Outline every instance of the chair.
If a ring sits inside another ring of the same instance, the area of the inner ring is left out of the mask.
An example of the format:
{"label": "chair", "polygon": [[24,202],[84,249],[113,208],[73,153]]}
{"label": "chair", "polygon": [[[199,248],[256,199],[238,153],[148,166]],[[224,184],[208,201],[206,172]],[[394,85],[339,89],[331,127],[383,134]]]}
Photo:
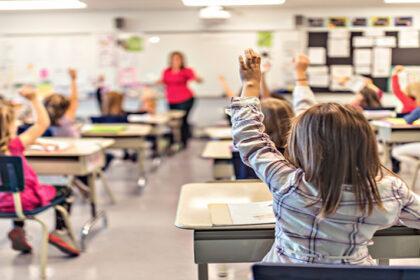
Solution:
{"label": "chair", "polygon": [[243,162],[238,151],[233,151],[232,154],[232,162],[234,169],[235,177],[237,180],[252,179],[259,179],[253,169],[243,163]]}
{"label": "chair", "polygon": [[[33,125],[29,124],[23,124],[19,126],[18,129],[17,133],[18,135],[24,132]],[[51,128],[51,127],[47,129],[42,136],[43,137],[53,137],[53,132]]]}
{"label": "chair", "polygon": [[337,279],[342,280],[413,280],[420,279],[420,268],[416,267],[380,266],[363,266],[341,265],[325,265],[303,264],[257,264],[252,267],[254,277],[253,280],[333,280]]}
{"label": "chair", "polygon": [[76,241],[68,216],[67,210],[60,205],[67,198],[63,196],[62,197],[58,196],[47,205],[28,211],[23,211],[20,194],[24,189],[25,185],[22,161],[21,157],[9,156],[0,156],[0,192],[12,193],[14,202],[15,212],[0,212],[0,219],[27,220],[33,220],[39,223],[42,228],[42,235],[40,251],[40,279],[46,279],[46,271],[48,252],[48,228],[46,224],[35,216],[51,208],[54,208],[60,212],[63,216],[68,230],[73,241]]}

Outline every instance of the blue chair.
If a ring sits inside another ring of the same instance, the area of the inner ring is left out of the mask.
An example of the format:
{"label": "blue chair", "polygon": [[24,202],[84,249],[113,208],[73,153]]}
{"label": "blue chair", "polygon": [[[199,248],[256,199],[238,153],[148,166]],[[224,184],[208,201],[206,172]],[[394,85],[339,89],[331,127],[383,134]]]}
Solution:
{"label": "blue chair", "polygon": [[238,151],[233,151],[232,154],[232,162],[234,169],[235,177],[237,180],[252,179],[259,179],[253,169],[243,163],[243,162]]}
{"label": "blue chair", "polygon": [[254,280],[333,280],[337,279],[342,280],[416,280],[420,279],[420,268],[416,267],[380,266],[362,266],[340,265],[325,265],[303,264],[257,264],[252,267]]}
{"label": "blue chair", "polygon": [[51,201],[48,205],[24,212],[21,201],[20,194],[24,189],[25,185],[22,161],[21,157],[9,156],[0,156],[0,192],[11,193],[13,196],[15,212],[0,212],[0,219],[21,220],[33,220],[39,223],[42,228],[42,235],[40,253],[40,279],[46,279],[46,272],[48,252],[48,236],[49,234],[47,225],[39,219],[36,216],[51,208],[54,208],[60,212],[63,216],[71,237],[74,241],[76,240],[68,217],[68,212],[60,204],[65,201],[66,197],[62,196],[63,197],[58,196]]}
{"label": "blue chair", "polygon": [[[30,127],[33,126],[30,124],[23,124],[19,126],[18,129],[17,133],[18,135],[24,132]],[[47,129],[42,136],[43,137],[52,137],[54,136],[51,127]]]}
{"label": "blue chair", "polygon": [[124,115],[120,116],[106,116],[92,117],[90,118],[92,123],[96,124],[109,123],[107,124],[124,123],[128,123],[128,119],[127,115]]}

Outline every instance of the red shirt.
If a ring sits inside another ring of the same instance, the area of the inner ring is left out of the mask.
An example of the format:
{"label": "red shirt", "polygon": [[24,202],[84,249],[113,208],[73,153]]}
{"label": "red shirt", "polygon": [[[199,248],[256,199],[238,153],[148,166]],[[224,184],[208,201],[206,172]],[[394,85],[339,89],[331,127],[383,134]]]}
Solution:
{"label": "red shirt", "polygon": [[415,99],[406,95],[401,89],[400,87],[398,75],[394,75],[392,78],[392,86],[394,95],[402,102],[403,107],[401,113],[409,113],[415,109],[417,104]]}
{"label": "red shirt", "polygon": [[170,67],[164,70],[162,76],[162,80],[166,87],[166,94],[167,100],[169,104],[178,104],[187,101],[193,97],[193,93],[188,87],[188,82],[196,78],[194,71],[190,68],[184,68],[177,72],[172,71]]}
{"label": "red shirt", "polygon": [[[49,185],[44,185],[39,182],[38,177],[35,172],[32,168],[28,163],[24,155],[24,151],[25,149],[20,139],[17,137],[10,141],[8,147],[9,151],[12,156],[18,156],[22,158],[23,169],[24,173],[25,186],[24,191],[20,194],[23,208],[26,211],[31,210],[38,207],[47,205],[56,195],[56,191],[54,187]],[[8,193],[0,193],[0,212],[15,212],[14,205],[12,194]]]}

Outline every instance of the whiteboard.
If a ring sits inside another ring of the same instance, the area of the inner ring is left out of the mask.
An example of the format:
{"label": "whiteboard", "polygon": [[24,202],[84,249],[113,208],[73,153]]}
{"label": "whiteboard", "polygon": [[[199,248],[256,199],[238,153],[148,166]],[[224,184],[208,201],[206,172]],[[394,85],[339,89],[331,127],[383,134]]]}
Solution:
{"label": "whiteboard", "polygon": [[[160,42],[153,45],[147,40],[148,36],[144,35],[144,48],[142,52],[126,55],[120,55],[117,50],[110,49],[110,62],[105,67],[100,60],[102,50],[98,45],[99,38],[105,34],[76,34],[30,35],[0,36],[0,93],[14,92],[13,84],[37,81],[40,69],[48,69],[49,79],[53,84],[55,90],[64,94],[68,93],[69,80],[67,74],[67,67],[75,67],[79,73],[78,82],[81,94],[84,95],[93,90],[95,81],[99,74],[105,74],[110,88],[118,88],[118,68],[128,64],[135,67],[138,82],[151,82],[159,79],[163,70],[167,67],[169,53],[175,50],[183,52],[187,59],[187,65],[191,67],[204,79],[204,83],[191,85],[197,96],[221,96],[223,91],[218,81],[219,75],[224,75],[234,92],[240,89],[240,81],[238,71],[238,56],[247,48],[257,48],[257,32],[253,31],[245,32],[230,32],[218,32],[159,34]],[[301,41],[296,30],[273,32],[273,45],[270,49],[271,60],[273,67],[267,76],[268,83],[271,88],[284,87],[293,80],[291,64],[291,57],[301,49]],[[112,37],[116,34],[108,34]]]}

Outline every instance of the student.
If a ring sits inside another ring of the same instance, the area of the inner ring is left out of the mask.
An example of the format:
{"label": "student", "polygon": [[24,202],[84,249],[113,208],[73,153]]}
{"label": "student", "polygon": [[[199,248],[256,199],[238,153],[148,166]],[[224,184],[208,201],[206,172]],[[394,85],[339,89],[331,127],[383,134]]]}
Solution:
{"label": "student", "polygon": [[55,93],[49,96],[44,100],[44,104],[46,108],[49,115],[51,121],[51,125],[50,129],[54,137],[81,137],[77,127],[75,123],[76,119],[76,115],[79,104],[78,98],[77,73],[75,69],[69,69],[68,71],[71,81],[71,85],[70,96],[69,98],[60,94]]}
{"label": "student", "polygon": [[[272,262],[358,264],[375,264],[367,249],[374,234],[378,230],[400,224],[420,229],[420,198],[408,189],[405,183],[382,167],[379,160],[375,135],[369,124],[362,114],[351,106],[332,103],[315,105],[304,111],[293,121],[287,147],[287,158],[275,148],[274,144],[264,130],[259,100],[260,68],[260,57],[251,50],[246,50],[244,59],[240,56],[240,72],[243,83],[242,96],[234,99],[231,105],[234,142],[242,157],[268,186],[273,194],[273,209],[277,219],[276,226],[275,244],[264,260]],[[307,81],[306,73],[300,72],[296,76],[297,82]],[[314,97],[309,96],[305,102],[309,103]]]}
{"label": "student", "polygon": [[404,70],[404,66],[398,65],[394,67],[392,75],[392,86],[394,95],[400,100],[403,106],[401,113],[404,114],[410,113],[412,111],[418,106],[420,106],[420,82],[416,82],[408,84],[405,91],[401,89],[399,81],[399,74]]}
{"label": "student", "polygon": [[[20,92],[22,96],[30,101],[36,114],[37,118],[36,122],[28,129],[17,137],[16,132],[16,123],[15,113],[10,103],[5,101],[0,102],[0,152],[4,155],[18,156],[22,158],[25,181],[25,187],[21,195],[23,210],[28,211],[46,205],[57,196],[67,196],[66,201],[61,205],[70,212],[72,198],[70,189],[65,187],[55,187],[48,185],[44,185],[40,183],[36,174],[26,160],[24,156],[25,147],[34,143],[44,132],[50,125],[48,114],[42,103],[38,98],[34,89],[30,87],[23,87]],[[64,219],[60,212],[56,211],[56,229],[49,234],[49,243],[68,255],[74,257],[78,256],[80,252],[76,245],[71,238],[65,224]],[[12,248],[23,253],[29,253],[33,250],[26,238],[24,227],[24,222],[16,220],[14,223],[14,228],[9,232],[8,236],[12,243]],[[12,195],[8,193],[0,193],[0,212],[11,212],[15,211]]]}
{"label": "student", "polygon": [[348,104],[363,110],[366,109],[377,109],[382,108],[381,100],[383,96],[383,91],[375,85],[371,79],[360,76],[354,76],[352,77],[343,77],[339,79],[339,83],[344,86],[353,91],[355,95],[351,102]]}

